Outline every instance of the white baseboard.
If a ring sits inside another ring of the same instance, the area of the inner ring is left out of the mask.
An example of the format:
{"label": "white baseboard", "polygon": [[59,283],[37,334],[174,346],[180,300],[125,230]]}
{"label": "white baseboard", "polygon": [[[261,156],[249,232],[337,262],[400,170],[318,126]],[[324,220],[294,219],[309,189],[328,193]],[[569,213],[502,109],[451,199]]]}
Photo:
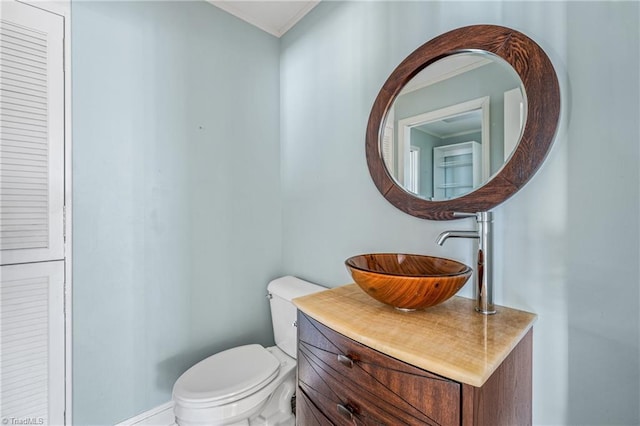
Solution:
{"label": "white baseboard", "polygon": [[117,426],[171,426],[175,424],[175,420],[173,410],[173,402],[169,402],[142,413],[132,418],[126,420],[116,425]]}

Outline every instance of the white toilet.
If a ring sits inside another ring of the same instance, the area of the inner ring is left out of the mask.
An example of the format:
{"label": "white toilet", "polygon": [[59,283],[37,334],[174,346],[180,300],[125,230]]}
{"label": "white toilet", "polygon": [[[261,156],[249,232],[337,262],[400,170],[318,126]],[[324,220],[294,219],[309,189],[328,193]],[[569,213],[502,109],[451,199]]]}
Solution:
{"label": "white toilet", "polygon": [[174,413],[178,426],[229,425],[261,425],[265,426],[280,425],[295,426],[295,418],[292,412],[291,400],[296,388],[296,352],[297,348],[296,309],[291,300],[297,297],[321,291],[326,288],[290,276],[273,280],[267,287],[276,346],[265,348],[257,343],[236,347],[213,355],[196,364],[180,376],[173,388]]}

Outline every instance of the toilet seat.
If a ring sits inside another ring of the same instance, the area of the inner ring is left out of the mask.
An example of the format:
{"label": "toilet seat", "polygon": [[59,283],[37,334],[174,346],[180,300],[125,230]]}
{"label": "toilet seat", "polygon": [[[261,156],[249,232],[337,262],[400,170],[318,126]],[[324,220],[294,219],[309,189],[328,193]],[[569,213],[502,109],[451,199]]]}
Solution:
{"label": "toilet seat", "polygon": [[185,372],[174,385],[173,394],[174,401],[186,407],[214,407],[234,402],[253,394],[271,382],[278,374],[281,365],[278,359],[262,346],[257,344],[252,344],[233,348],[215,354],[198,363]]}

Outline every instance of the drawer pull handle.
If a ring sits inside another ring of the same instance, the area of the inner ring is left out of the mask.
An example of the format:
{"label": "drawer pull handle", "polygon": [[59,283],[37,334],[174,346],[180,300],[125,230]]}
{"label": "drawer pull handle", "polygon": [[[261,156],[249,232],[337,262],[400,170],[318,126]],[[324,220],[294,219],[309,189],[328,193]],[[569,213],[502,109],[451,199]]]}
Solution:
{"label": "drawer pull handle", "polygon": [[338,354],[337,357],[338,361],[342,364],[349,368],[352,368],[353,366],[353,361],[350,357],[346,355]]}
{"label": "drawer pull handle", "polygon": [[337,404],[337,409],[338,413],[347,418],[350,420],[353,420],[354,413],[354,409],[348,404],[344,405],[340,404]]}

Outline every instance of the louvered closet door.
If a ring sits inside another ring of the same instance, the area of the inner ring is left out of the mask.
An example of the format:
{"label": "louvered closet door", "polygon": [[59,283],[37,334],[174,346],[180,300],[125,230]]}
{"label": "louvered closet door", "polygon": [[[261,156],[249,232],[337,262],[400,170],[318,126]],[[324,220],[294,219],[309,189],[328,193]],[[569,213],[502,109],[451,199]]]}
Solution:
{"label": "louvered closet door", "polygon": [[0,0],[0,266],[0,379],[0,423],[5,424],[64,424],[65,379],[64,259],[63,211],[64,199],[64,100],[63,45],[64,22],[62,17],[15,1]]}
{"label": "louvered closet door", "polygon": [[64,425],[64,399],[65,395],[64,374],[64,322],[63,301],[64,261],[56,261],[22,265],[0,266],[0,422],[4,425],[29,424],[36,425]]}
{"label": "louvered closet door", "polygon": [[12,1],[0,0],[0,265],[62,259],[64,255],[63,225],[64,183],[64,98],[63,49],[64,22],[62,17],[37,8]]}

